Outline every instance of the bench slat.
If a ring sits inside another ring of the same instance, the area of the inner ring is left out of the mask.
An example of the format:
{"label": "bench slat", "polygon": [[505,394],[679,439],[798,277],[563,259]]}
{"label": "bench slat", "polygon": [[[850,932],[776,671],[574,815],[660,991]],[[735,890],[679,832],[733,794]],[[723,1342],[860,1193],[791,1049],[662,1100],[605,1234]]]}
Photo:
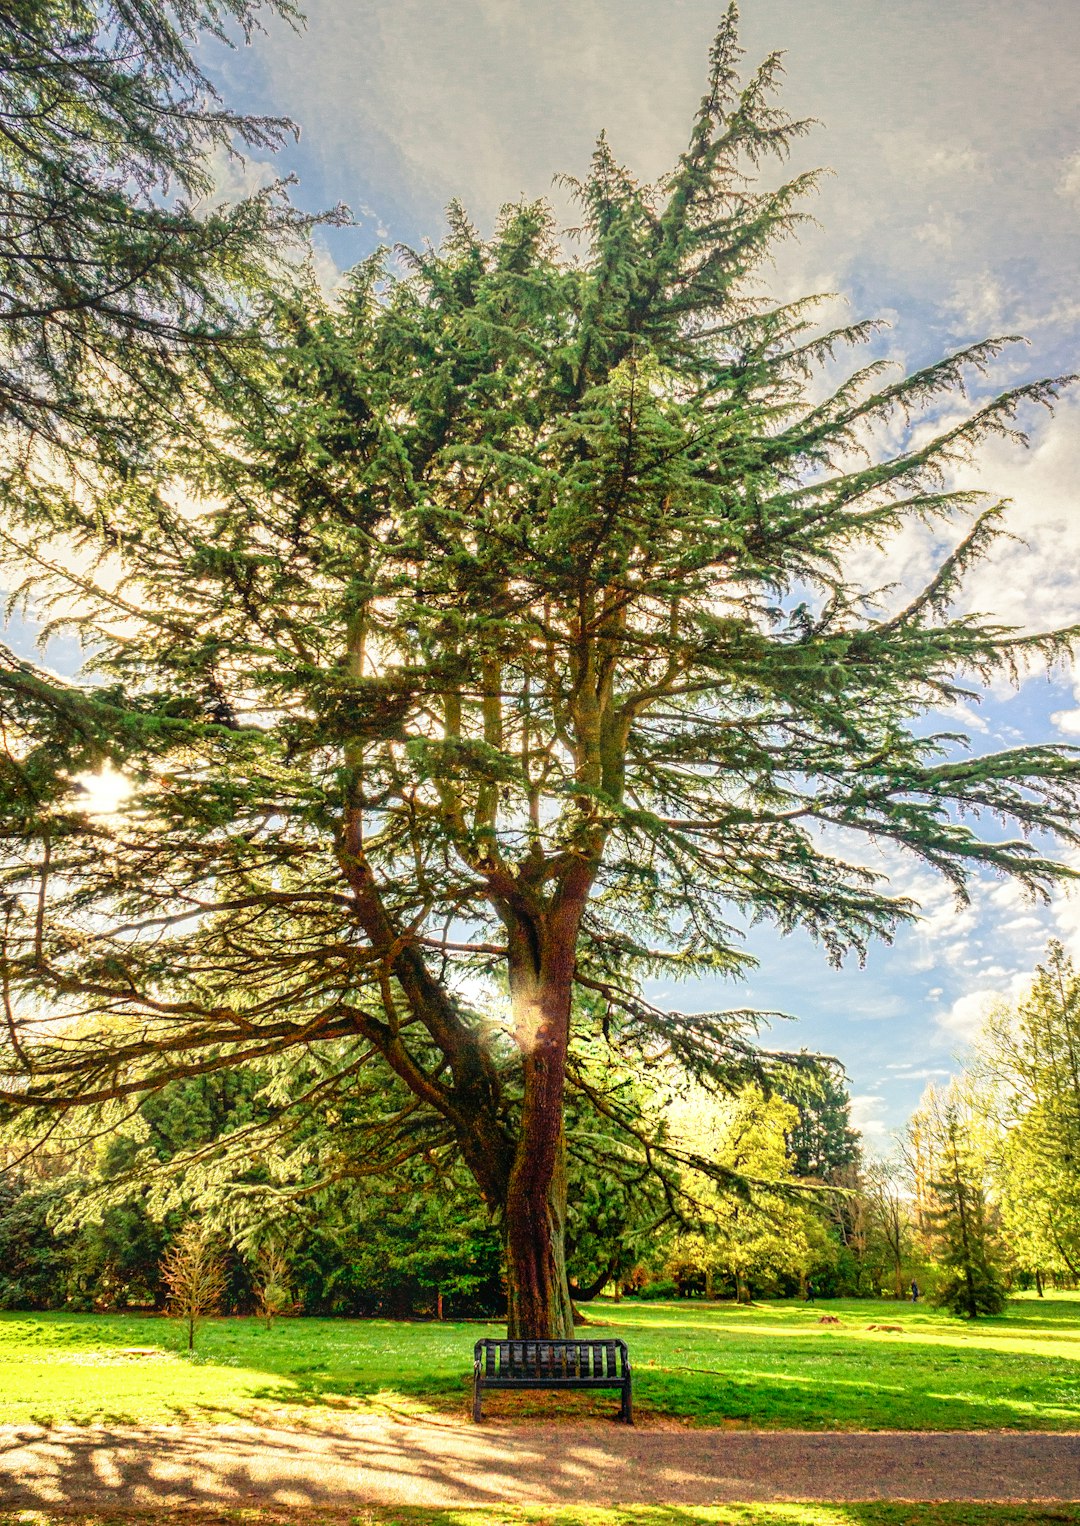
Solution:
{"label": "bench slat", "polygon": [[483,1388],[619,1388],[622,1392],[622,1417],[632,1424],[631,1383],[629,1357],[625,1342],[613,1339],[593,1340],[499,1340],[487,1338],[476,1342],[474,1356],[474,1418],[481,1418],[481,1393]]}
{"label": "bench slat", "polygon": [[609,1378],[585,1378],[571,1377],[564,1379],[545,1377],[517,1377],[504,1379],[483,1380],[483,1389],[512,1389],[532,1387],[551,1390],[566,1389],[617,1389],[623,1387],[622,1380],[613,1383]]}

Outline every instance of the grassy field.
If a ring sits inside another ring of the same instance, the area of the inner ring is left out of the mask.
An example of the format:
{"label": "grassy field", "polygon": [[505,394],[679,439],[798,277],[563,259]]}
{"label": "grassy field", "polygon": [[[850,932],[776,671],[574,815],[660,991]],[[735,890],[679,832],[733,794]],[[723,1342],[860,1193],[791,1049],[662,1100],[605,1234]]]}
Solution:
{"label": "grassy field", "polygon": [[755,1504],[706,1507],[652,1506],[595,1509],[498,1507],[438,1509],[400,1507],[327,1514],[319,1510],[297,1514],[246,1510],[209,1513],[199,1509],[170,1512],[107,1514],[66,1513],[62,1515],[0,1511],[0,1526],[1051,1526],[1051,1522],[1080,1526],[1080,1504],[1029,1505],[870,1503],[866,1504]]}
{"label": "grassy field", "polygon": [[[826,1304],[766,1303],[749,1309],[701,1302],[590,1306],[591,1334],[611,1333],[627,1339],[635,1368],[635,1406],[641,1419],[663,1414],[697,1425],[835,1429],[1080,1429],[1080,1297],[1021,1298],[1002,1317],[970,1325],[932,1309],[866,1301],[831,1301]],[[101,1423],[236,1419],[267,1411],[334,1408],[465,1411],[473,1340],[499,1331],[495,1326],[312,1319],[278,1321],[271,1329],[253,1319],[221,1319],[203,1325],[195,1359],[182,1352],[179,1327],[151,1316],[0,1314],[0,1423]],[[493,1395],[485,1407],[493,1413],[572,1415],[611,1412],[615,1395]],[[870,1332],[871,1323],[900,1323],[901,1334]],[[839,1317],[838,1327],[818,1324],[823,1312]],[[127,1347],[153,1347],[155,1355],[128,1354]]]}

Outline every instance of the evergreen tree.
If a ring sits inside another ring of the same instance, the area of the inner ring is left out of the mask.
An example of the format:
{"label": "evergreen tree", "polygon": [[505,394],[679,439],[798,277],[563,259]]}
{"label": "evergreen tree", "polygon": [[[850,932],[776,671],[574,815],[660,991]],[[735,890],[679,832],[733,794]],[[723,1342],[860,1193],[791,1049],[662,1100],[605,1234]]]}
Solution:
{"label": "evergreen tree", "polygon": [[842,1064],[832,1058],[804,1055],[799,1066],[777,1082],[783,1096],[797,1107],[797,1117],[787,1137],[794,1175],[838,1189],[820,1202],[827,1219],[827,1236],[835,1243],[830,1267],[821,1267],[816,1283],[823,1291],[826,1284],[854,1293],[859,1292],[866,1255],[868,1227],[867,1204],[861,1188],[862,1151],[860,1134],[851,1127],[851,1101]]}
{"label": "evergreen tree", "polygon": [[62,1301],[68,1289],[69,1237],[59,1236],[49,1223],[50,1195],[48,1191],[36,1190],[16,1172],[9,1168],[0,1173],[0,1309],[47,1309]]}
{"label": "evergreen tree", "polygon": [[927,1189],[923,1207],[923,1219],[933,1259],[942,1272],[935,1295],[936,1302],[970,1318],[1001,1312],[1006,1303],[1000,1268],[1002,1249],[997,1232],[997,1216],[989,1201],[988,1153],[980,1122],[961,1083],[953,1082],[943,1094],[929,1087],[910,1130],[918,1135],[927,1156]]}
{"label": "evergreen tree", "polygon": [[798,1116],[787,1138],[795,1175],[840,1185],[861,1162],[861,1135],[851,1127],[851,1098],[845,1081],[843,1067],[836,1061],[807,1055],[799,1066],[776,1082],[781,1094],[797,1108]]}
{"label": "evergreen tree", "polygon": [[[641,998],[644,975],[737,974],[748,966],[732,918],[806,928],[837,960],[916,914],[864,865],[865,839],[904,849],[963,887],[986,866],[1041,894],[1064,872],[1035,842],[1075,841],[1079,766],[1067,749],[1031,745],[967,758],[923,719],[981,680],[1068,648],[1073,632],[1025,636],[950,608],[966,570],[992,547],[1000,510],[942,486],[946,468],[989,435],[1016,437],[1018,409],[1055,398],[1057,382],[1034,382],[973,405],[966,419],[859,461],[875,426],[949,401],[1002,347],[987,341],[897,381],[872,362],[823,400],[816,373],[839,348],[871,339],[872,324],[816,333],[812,301],[770,307],[752,281],[774,242],[794,229],[811,176],[768,190],[753,169],[804,130],[774,105],[775,57],[740,85],[734,8],[715,41],[708,89],[680,163],[658,186],[639,186],[601,140],[579,195],[585,250],[566,259],[544,205],[509,207],[488,241],[453,207],[449,238],[393,271],[377,256],[356,271],[340,307],[302,290],[279,303],[277,350],[223,400],[216,433],[203,446],[182,436],[158,472],[61,521],[70,548],[115,556],[124,578],[67,577],[27,542],[27,593],[88,642],[98,687],[64,688],[24,665],[9,684],[3,984],[11,996],[4,1105],[38,1118],[79,1107],[117,1108],[171,1078],[324,1050],[323,1098],[394,1082],[410,1099],[372,1120],[372,1166],[424,1141],[461,1158],[505,1229],[512,1332],[569,1335],[573,1322],[565,1264],[567,1087],[649,1159],[734,1176],[644,1133],[620,1089],[636,1068],[681,1065],[715,1088],[741,1086],[755,1062],[752,1013],[664,1013]],[[974,516],[927,586],[891,613],[850,580],[854,554],[919,524],[945,525]],[[113,817],[87,814],[73,779],[106,756],[127,774],[134,793]],[[1019,829],[979,836],[983,813]]]}
{"label": "evergreen tree", "polygon": [[985,1190],[954,1108],[949,1110],[940,1166],[934,1185],[937,1202],[937,1227],[940,1240],[939,1259],[946,1275],[937,1292],[937,1301],[970,1318],[1000,1313],[1006,1302],[999,1270],[995,1262],[995,1246]]}

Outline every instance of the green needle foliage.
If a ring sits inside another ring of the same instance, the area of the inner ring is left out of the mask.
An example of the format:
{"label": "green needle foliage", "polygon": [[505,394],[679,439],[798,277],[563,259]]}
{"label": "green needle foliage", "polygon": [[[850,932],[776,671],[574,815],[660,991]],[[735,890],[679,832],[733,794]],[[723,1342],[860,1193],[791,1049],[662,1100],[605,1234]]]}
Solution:
{"label": "green needle foliage", "polygon": [[978,1160],[970,1144],[968,1127],[957,1106],[947,1101],[941,1119],[942,1128],[937,1171],[930,1184],[935,1198],[930,1224],[939,1241],[939,1257],[944,1273],[936,1300],[956,1313],[972,1318],[1000,1313],[1005,1306],[1006,1298],[997,1263],[1001,1256],[1000,1245],[994,1233]]}
{"label": "green needle foliage", "polygon": [[18,486],[28,437],[99,465],[102,453],[126,446],[157,410],[175,411],[177,382],[194,361],[215,362],[251,321],[245,300],[264,283],[267,263],[304,221],[290,210],[279,184],[229,205],[212,206],[214,157],[234,153],[234,144],[272,150],[292,128],[288,122],[240,116],[225,107],[193,57],[196,39],[250,33],[262,11],[296,17],[291,0],[7,0],[0,8],[0,413]]}
{"label": "green needle foliage", "polygon": [[[564,1101],[568,1085],[647,1158],[694,1165],[620,1099],[635,1070],[679,1065],[713,1086],[743,1081],[753,1060],[752,1013],[663,1013],[640,997],[643,976],[742,972],[739,919],[809,930],[833,960],[891,933],[917,910],[869,868],[872,844],[903,851],[948,876],[961,897],[971,875],[993,869],[1041,895],[1066,871],[1035,842],[1076,842],[1080,766],[1069,749],[1033,745],[971,758],[924,719],[994,676],[1068,651],[1074,630],[1029,637],[953,609],[965,572],[992,549],[1001,508],[947,488],[949,469],[991,435],[1019,439],[1018,413],[1057,396],[1059,381],[1034,382],[981,402],[937,433],[901,427],[949,406],[1006,342],[991,339],[899,380],[867,364],[826,397],[820,375],[832,356],[873,336],[871,323],[819,333],[814,299],[773,307],[752,283],[774,243],[795,229],[812,175],[769,190],[755,171],[805,130],[775,106],[776,57],[740,84],[734,8],[721,26],[687,151],[660,185],[638,185],[602,140],[581,183],[581,253],[567,257],[545,204],[510,206],[487,241],[455,206],[443,246],[362,264],[338,304],[292,290],[277,305],[277,340],[250,385],[231,388],[201,440],[92,506],[52,502],[24,541],[27,595],[88,644],[98,687],[64,689],[26,664],[6,678],[5,988],[10,996],[5,1105],[51,1117],[77,1106],[123,1107],[170,1079],[298,1051],[324,1052],[324,1095],[391,1071],[411,1100],[380,1118],[371,1147],[391,1162],[433,1135],[462,1157],[506,1229],[511,1329],[530,1334],[568,1334]],[[946,529],[956,543],[927,585],[888,611],[850,573],[858,554],[918,525]],[[127,773],[135,792],[115,817],[88,814],[73,778],[106,756]],[[43,525],[87,565],[109,553],[108,571],[68,574],[40,542]],[[906,441],[894,454],[875,446],[875,430],[891,422]]]}

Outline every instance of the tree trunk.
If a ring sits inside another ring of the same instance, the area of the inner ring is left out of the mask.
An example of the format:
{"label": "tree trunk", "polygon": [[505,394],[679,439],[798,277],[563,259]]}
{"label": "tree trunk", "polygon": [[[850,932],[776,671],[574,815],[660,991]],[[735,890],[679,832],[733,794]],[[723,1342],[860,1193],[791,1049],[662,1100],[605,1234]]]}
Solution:
{"label": "tree trunk", "polygon": [[567,1200],[565,1142],[560,1119],[555,1147],[555,1164],[545,1188],[543,1181],[545,1170],[528,1169],[538,1163],[526,1159],[523,1171],[515,1165],[507,1207],[506,1257],[508,1302],[508,1335],[512,1338],[574,1338],[574,1320],[565,1262],[565,1231]]}
{"label": "tree trunk", "polygon": [[1043,1281],[1041,1271],[1037,1268],[1035,1271],[1035,1278],[1037,1294],[1041,1299],[1044,1295]]}
{"label": "tree trunk", "polygon": [[523,1094],[520,1132],[508,1186],[505,1216],[509,1335],[513,1338],[573,1338],[574,1322],[565,1261],[567,1178],[563,1112],[575,938],[555,936],[547,950],[529,949],[529,957],[510,960],[510,979],[516,1038],[523,1055]]}

